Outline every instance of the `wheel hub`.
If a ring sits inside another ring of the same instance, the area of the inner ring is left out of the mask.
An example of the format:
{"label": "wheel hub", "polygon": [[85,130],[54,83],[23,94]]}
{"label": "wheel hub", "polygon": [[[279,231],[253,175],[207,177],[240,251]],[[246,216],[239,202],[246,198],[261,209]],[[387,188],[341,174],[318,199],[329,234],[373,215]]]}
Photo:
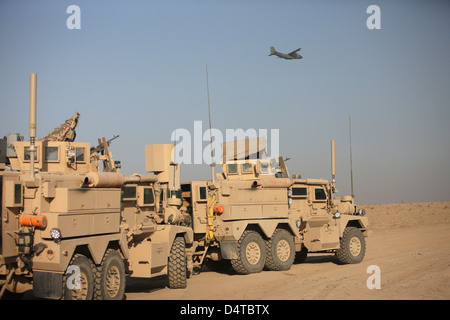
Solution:
{"label": "wheel hub", "polygon": [[105,287],[106,285],[106,291],[109,296],[112,297],[116,296],[119,290],[121,281],[120,277],[120,273],[118,267],[116,266],[111,266],[108,270],[106,276],[106,282]]}
{"label": "wheel hub", "polygon": [[359,238],[357,237],[353,237],[350,241],[349,246],[350,252],[352,255],[356,257],[357,256],[361,253],[361,242]]}
{"label": "wheel hub", "polygon": [[86,275],[84,272],[80,272],[76,279],[75,286],[71,291],[71,293],[73,300],[85,300],[87,299],[88,287],[88,280]]}
{"label": "wheel hub", "polygon": [[280,261],[284,262],[288,260],[290,255],[290,247],[288,241],[287,241],[283,239],[278,242],[276,247],[277,255]]}
{"label": "wheel hub", "polygon": [[261,255],[261,249],[259,245],[255,242],[253,241],[249,243],[246,248],[246,256],[247,260],[251,265],[255,265],[260,261]]}

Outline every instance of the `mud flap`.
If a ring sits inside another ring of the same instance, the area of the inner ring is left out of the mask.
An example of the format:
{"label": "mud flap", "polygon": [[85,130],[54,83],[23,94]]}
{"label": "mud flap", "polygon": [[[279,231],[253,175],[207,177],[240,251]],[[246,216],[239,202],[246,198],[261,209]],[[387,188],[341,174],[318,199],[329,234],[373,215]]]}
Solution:
{"label": "mud flap", "polygon": [[62,282],[63,278],[63,274],[61,273],[44,272],[34,271],[33,280],[33,292],[34,296],[39,298],[56,299],[61,299],[62,295],[62,290],[63,286]]}
{"label": "mud flap", "polygon": [[239,259],[237,247],[237,242],[235,241],[231,242],[221,242],[220,244],[221,254],[224,259]]}

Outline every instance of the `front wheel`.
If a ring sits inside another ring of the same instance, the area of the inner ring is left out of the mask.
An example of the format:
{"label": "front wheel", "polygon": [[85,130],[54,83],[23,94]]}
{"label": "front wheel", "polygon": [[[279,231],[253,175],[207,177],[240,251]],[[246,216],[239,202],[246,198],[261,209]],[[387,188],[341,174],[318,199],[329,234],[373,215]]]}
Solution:
{"label": "front wheel", "polygon": [[170,253],[168,260],[168,270],[169,288],[174,289],[182,289],[187,287],[187,259],[185,247],[185,242],[183,237],[177,237],[174,241],[171,248]]}
{"label": "front wheel", "polygon": [[75,254],[72,259],[63,278],[63,300],[92,300],[94,295],[95,283],[95,276],[96,268],[92,260],[81,254]]}
{"label": "front wheel", "polygon": [[340,249],[337,250],[336,255],[337,259],[340,264],[355,264],[360,263],[363,259],[365,255],[366,248],[364,235],[362,233],[358,228],[354,227],[346,227],[344,230],[343,235],[340,242]]}

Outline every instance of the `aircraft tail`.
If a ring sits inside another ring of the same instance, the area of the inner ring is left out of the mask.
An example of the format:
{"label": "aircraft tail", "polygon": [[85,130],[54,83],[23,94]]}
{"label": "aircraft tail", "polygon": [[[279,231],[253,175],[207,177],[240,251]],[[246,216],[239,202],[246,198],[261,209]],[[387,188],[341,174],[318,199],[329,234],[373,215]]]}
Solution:
{"label": "aircraft tail", "polygon": [[276,52],[275,48],[272,46],[270,48],[271,53],[268,55],[270,56],[275,54]]}

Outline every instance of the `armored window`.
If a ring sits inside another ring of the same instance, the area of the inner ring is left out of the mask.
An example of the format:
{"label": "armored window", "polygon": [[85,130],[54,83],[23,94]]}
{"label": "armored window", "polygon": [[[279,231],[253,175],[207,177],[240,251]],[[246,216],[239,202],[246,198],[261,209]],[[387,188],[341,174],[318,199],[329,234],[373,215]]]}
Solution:
{"label": "armored window", "polygon": [[323,188],[316,188],[315,191],[315,199],[318,200],[325,200],[327,199],[326,194]]}
{"label": "armored window", "polygon": [[[26,161],[30,161],[30,147],[24,147],[24,160]],[[37,161],[37,148],[35,147],[34,160]]]}
{"label": "armored window", "polygon": [[6,192],[3,196],[5,200],[4,200],[7,207],[19,207],[23,206],[23,184],[12,181],[4,181],[5,185],[5,187],[4,185],[5,190],[11,190],[11,192]]}
{"label": "armored window", "polygon": [[149,205],[154,203],[154,199],[153,190],[152,188],[144,188],[144,197],[143,201],[144,205]]}
{"label": "armored window", "polygon": [[20,184],[14,184],[14,204],[16,205],[20,205],[22,202],[22,185]]}
{"label": "armored window", "polygon": [[265,162],[261,162],[261,174],[267,174],[271,173],[269,171],[269,163]]}
{"label": "armored window", "polygon": [[[140,206],[154,206],[155,199],[154,196],[153,188],[149,187],[141,186],[137,186],[136,189],[137,201],[137,205]],[[132,190],[128,190],[130,196],[131,196],[133,191]],[[131,198],[128,199],[131,200]]]}
{"label": "armored window", "polygon": [[59,161],[59,148],[57,147],[50,147],[48,146],[44,148],[44,160],[47,161],[51,161],[55,162]]}
{"label": "armored window", "polygon": [[122,187],[122,200],[136,200],[137,196],[136,191],[136,187],[134,186],[129,186],[125,187]]}
{"label": "armored window", "polygon": [[85,160],[85,148],[82,148],[78,147],[74,149],[76,149],[76,161],[79,162],[84,162]]}
{"label": "armored window", "polygon": [[181,184],[181,191],[184,192],[190,192],[191,190],[191,184],[187,183],[188,184]]}
{"label": "armored window", "polygon": [[238,174],[238,168],[237,164],[228,164],[228,174]]}
{"label": "armored window", "polygon": [[252,168],[252,164],[248,163],[244,163],[243,165],[242,163],[242,172],[245,174],[251,173],[253,172]]}
{"label": "armored window", "polygon": [[181,199],[181,190],[168,190],[168,196],[171,198],[175,198],[173,197],[180,199]]}
{"label": "armored window", "polygon": [[202,200],[206,200],[207,198],[207,196],[206,187],[202,186],[204,187],[199,187],[199,199]]}
{"label": "armored window", "polygon": [[306,196],[307,194],[307,188],[305,187],[293,187],[292,190],[292,196]]}

